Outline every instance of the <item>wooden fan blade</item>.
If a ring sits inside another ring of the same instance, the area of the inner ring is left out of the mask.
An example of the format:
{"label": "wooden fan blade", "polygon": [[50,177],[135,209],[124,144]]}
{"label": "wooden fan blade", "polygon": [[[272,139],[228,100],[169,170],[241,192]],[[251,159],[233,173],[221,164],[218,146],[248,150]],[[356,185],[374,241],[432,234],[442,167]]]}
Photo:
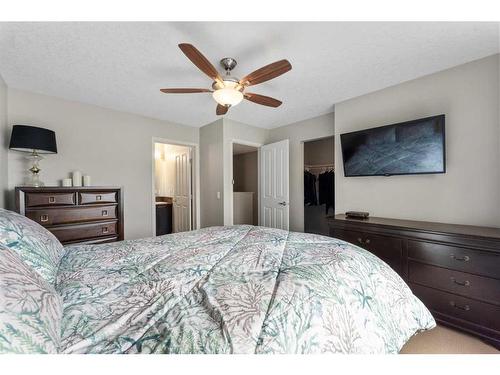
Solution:
{"label": "wooden fan blade", "polygon": [[178,45],[182,51],[191,61],[195,65],[203,72],[215,81],[219,81],[222,82],[222,78],[216,69],[201,52],[192,45],[187,43],[183,43]]}
{"label": "wooden fan blade", "polygon": [[166,93],[199,93],[212,92],[212,90],[200,88],[167,88],[163,89],[160,89],[161,92]]}
{"label": "wooden fan blade", "polygon": [[219,115],[223,115],[227,113],[229,108],[230,107],[228,107],[218,104],[216,110],[216,114]]}
{"label": "wooden fan blade", "polygon": [[245,93],[244,95],[245,99],[246,99],[255,103],[271,107],[279,107],[282,103],[282,102],[278,100],[271,97],[266,96],[252,93]]}
{"label": "wooden fan blade", "polygon": [[291,64],[285,59],[272,63],[261,68],[251,73],[240,80],[240,84],[248,86],[255,85],[269,80],[277,77],[283,74],[292,69]]}

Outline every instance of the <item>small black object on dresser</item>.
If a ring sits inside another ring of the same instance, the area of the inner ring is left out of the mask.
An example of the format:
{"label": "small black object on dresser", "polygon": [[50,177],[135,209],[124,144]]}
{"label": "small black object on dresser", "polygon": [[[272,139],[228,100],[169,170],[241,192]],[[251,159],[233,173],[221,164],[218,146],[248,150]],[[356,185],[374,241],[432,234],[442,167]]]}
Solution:
{"label": "small black object on dresser", "polygon": [[330,236],[358,245],[378,256],[394,269],[407,283],[415,294],[430,310],[438,323],[459,329],[479,337],[500,349],[500,228],[496,228],[391,219],[372,217],[362,221],[348,218],[344,215],[337,215],[329,220]]}
{"label": "small black object on dresser", "polygon": [[119,241],[124,239],[123,202],[123,190],[118,187],[15,187],[16,211],[33,220],[46,228],[56,236],[62,244],[81,243],[99,243]]}
{"label": "small black object on dresser", "polygon": [[347,211],[344,215],[348,218],[361,219],[366,219],[369,217],[369,213],[368,212],[352,211]]}

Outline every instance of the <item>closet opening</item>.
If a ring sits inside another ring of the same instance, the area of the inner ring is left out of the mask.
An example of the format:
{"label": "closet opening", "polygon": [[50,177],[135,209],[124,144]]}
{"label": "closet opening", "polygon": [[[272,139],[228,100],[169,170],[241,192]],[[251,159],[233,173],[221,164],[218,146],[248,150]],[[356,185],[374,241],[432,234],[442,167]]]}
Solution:
{"label": "closet opening", "polygon": [[232,182],[233,186],[233,225],[241,224],[258,225],[258,204],[259,200],[258,193],[258,185],[259,181],[258,174],[258,147],[235,143],[233,141],[233,178]]}
{"label": "closet opening", "polygon": [[185,145],[158,142],[154,142],[154,176],[153,229],[156,236],[167,234],[192,230],[195,226],[194,202],[193,197],[194,165],[193,161],[194,151],[194,147]]}
{"label": "closet opening", "polygon": [[325,138],[304,142],[304,232],[317,234],[328,235],[329,231],[327,217],[335,214],[335,202],[334,183],[335,179],[334,150],[334,136]]}

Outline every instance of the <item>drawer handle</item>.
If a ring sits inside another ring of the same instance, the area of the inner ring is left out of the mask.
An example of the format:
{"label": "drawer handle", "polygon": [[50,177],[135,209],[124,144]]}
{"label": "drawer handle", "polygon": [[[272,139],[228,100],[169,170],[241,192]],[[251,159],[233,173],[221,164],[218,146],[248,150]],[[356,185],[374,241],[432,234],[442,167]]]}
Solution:
{"label": "drawer handle", "polygon": [[366,239],[364,242],[362,238],[359,238],[357,239],[359,243],[363,245],[364,244],[366,245],[370,243],[370,239]]}
{"label": "drawer handle", "polygon": [[49,216],[46,214],[42,214],[40,217],[40,221],[43,222],[47,222],[49,220]]}
{"label": "drawer handle", "polygon": [[470,306],[468,305],[461,306],[457,304],[453,301],[450,301],[450,305],[455,308],[458,309],[465,311],[469,311],[470,310]]}
{"label": "drawer handle", "polygon": [[102,200],[102,196],[101,195],[97,195],[96,198],[97,201],[101,201]]}
{"label": "drawer handle", "polygon": [[453,254],[451,254],[450,257],[451,258],[457,261],[467,262],[471,259],[470,258],[469,256],[457,257]]}
{"label": "drawer handle", "polygon": [[49,203],[55,203],[55,197],[53,196],[49,196]]}
{"label": "drawer handle", "polygon": [[109,231],[107,227],[103,227],[102,229],[102,233],[108,233],[108,231]]}
{"label": "drawer handle", "polygon": [[102,216],[108,216],[108,211],[106,210],[102,210]]}
{"label": "drawer handle", "polygon": [[464,282],[458,281],[453,277],[451,277],[451,281],[456,284],[462,286],[470,286],[470,282],[468,280],[462,281]]}

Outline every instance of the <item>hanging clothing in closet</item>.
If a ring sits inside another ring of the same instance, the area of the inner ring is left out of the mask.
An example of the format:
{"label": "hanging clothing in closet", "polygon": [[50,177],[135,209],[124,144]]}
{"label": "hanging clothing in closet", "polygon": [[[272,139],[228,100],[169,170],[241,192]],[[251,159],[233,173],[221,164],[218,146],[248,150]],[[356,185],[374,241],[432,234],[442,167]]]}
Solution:
{"label": "hanging clothing in closet", "polygon": [[326,210],[325,214],[328,214],[330,207],[335,211],[334,206],[334,171],[329,171],[322,173],[318,176],[319,188],[319,205],[325,204]]}
{"label": "hanging clothing in closet", "polygon": [[308,171],[304,171],[304,204],[307,205],[317,205],[318,203],[316,191],[316,176],[311,173]]}

